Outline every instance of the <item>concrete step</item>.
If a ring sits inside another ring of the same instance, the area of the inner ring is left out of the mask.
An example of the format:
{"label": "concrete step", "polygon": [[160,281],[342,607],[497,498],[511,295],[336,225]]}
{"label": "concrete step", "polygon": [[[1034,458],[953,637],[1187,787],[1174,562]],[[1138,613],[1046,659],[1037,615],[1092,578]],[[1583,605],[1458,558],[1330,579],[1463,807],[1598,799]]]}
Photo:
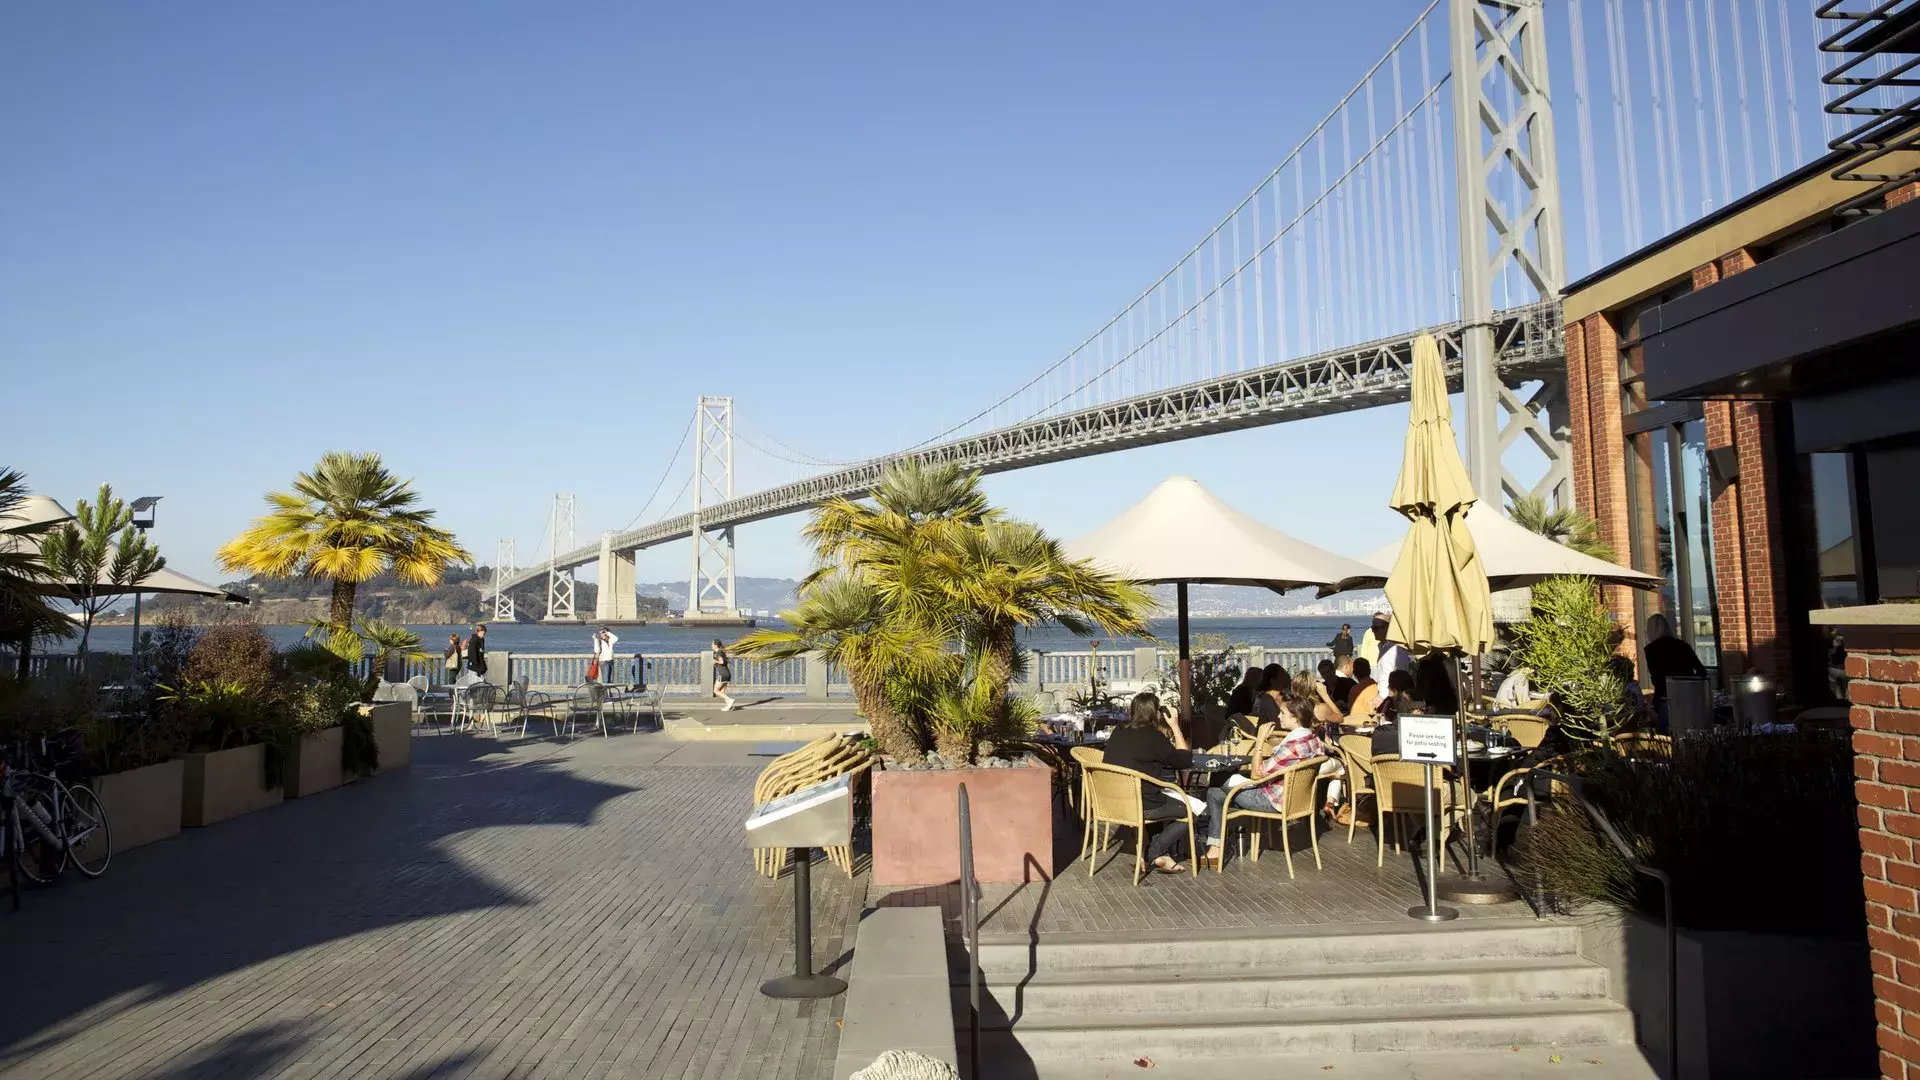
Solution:
{"label": "concrete step", "polygon": [[[1020,1019],[1058,1015],[1122,1015],[1187,1012],[1203,1016],[1216,1011],[1334,1007],[1361,1008],[1602,998],[1608,990],[1605,970],[1578,957],[1551,955],[1398,964],[1343,964],[1270,971],[1121,973],[1117,972],[1047,972],[1018,982],[987,980],[982,989],[982,1018],[1004,1027],[1009,1016]],[[955,1016],[966,1016],[967,990],[963,971],[953,987]]]}
{"label": "concrete step", "polygon": [[[1048,934],[1034,940],[1026,935],[982,936],[980,954],[981,970],[992,981],[1005,984],[1039,973],[1089,971],[1189,973],[1282,972],[1310,967],[1357,964],[1405,965],[1471,959],[1493,962],[1511,957],[1578,956],[1579,928],[1562,922],[1526,919],[1474,919],[1439,925],[1366,925],[1306,927],[1281,931],[1237,929],[1172,933],[1115,932]],[[952,968],[965,976],[965,955],[955,948]]]}
{"label": "concrete step", "polygon": [[[1551,1060],[1557,1051],[1549,1047],[1501,1048],[1497,1050],[1352,1053],[1212,1057],[1187,1060],[1156,1058],[1151,1073],[1133,1064],[1132,1060],[1053,1062],[1040,1063],[1002,1058],[983,1062],[982,1075],[999,1080],[1135,1080],[1149,1076],[1156,1080],[1222,1080],[1229,1077],[1298,1078],[1330,1076],[1344,1080],[1532,1080],[1544,1076],[1576,1080],[1659,1080],[1635,1046],[1567,1047],[1558,1063]],[[961,1074],[968,1075],[963,1044]]]}
{"label": "concrete step", "polygon": [[[982,1029],[982,1063],[1128,1061],[1141,1057],[1171,1061],[1218,1057],[1304,1054],[1484,1050],[1500,1048],[1611,1046],[1633,1042],[1631,1014],[1606,998],[1545,1001],[1391,1006],[1386,1008],[1332,1008],[1217,1010],[1191,1007],[1164,1013],[1101,1014],[1060,1012],[1023,1018],[1014,1028]],[[983,1068],[983,1075],[1002,1075],[1007,1069]],[[964,1027],[958,1032],[962,1046],[968,1040]]]}

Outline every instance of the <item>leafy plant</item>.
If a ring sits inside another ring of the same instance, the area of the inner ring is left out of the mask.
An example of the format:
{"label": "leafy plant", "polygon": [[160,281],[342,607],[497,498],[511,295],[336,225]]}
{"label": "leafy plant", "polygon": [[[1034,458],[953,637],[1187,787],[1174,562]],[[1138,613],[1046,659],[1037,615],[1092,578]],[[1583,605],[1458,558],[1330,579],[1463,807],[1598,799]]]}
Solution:
{"label": "leafy plant", "polygon": [[230,622],[206,628],[191,649],[181,674],[184,683],[231,684],[254,696],[265,696],[276,681],[276,655],[272,639],[258,624],[250,622]]}
{"label": "leafy plant", "polygon": [[379,765],[378,746],[370,716],[363,708],[355,707],[343,718],[342,764],[343,770],[354,775],[369,776],[377,772]]}
{"label": "leafy plant", "polygon": [[47,570],[65,588],[77,606],[81,617],[79,655],[87,655],[91,628],[98,614],[129,590],[130,586],[164,567],[166,562],[152,543],[132,525],[132,510],[113,494],[110,484],[101,484],[94,504],[82,499],[77,502],[74,520],[60,524],[40,540],[40,553]]}
{"label": "leafy plant", "polygon": [[1632,717],[1632,708],[1626,698],[1624,681],[1609,665],[1620,633],[1603,604],[1595,580],[1581,576],[1548,578],[1533,587],[1531,618],[1514,627],[1514,661],[1532,669],[1532,687],[1552,697],[1562,731],[1579,743],[1606,748]]}
{"label": "leafy plant", "polygon": [[976,660],[967,676],[958,683],[942,687],[930,709],[936,752],[948,763],[974,764],[983,756],[991,756],[998,745],[1030,737],[1038,727],[1039,713],[1028,699],[993,694],[990,681],[981,674],[981,664]]}
{"label": "leafy plant", "polygon": [[448,532],[431,524],[434,511],[418,508],[419,497],[408,482],[394,476],[375,453],[327,452],[312,471],[296,474],[292,492],[272,492],[266,497],[271,511],[218,551],[218,559],[227,570],[275,578],[305,576],[326,579],[332,584],[326,629],[342,656],[358,646],[353,628],[358,585],[389,571],[411,585],[436,586],[450,565],[472,563],[472,557]]}
{"label": "leafy plant", "polygon": [[[1847,735],[1818,731],[1760,736],[1717,730],[1676,739],[1671,757],[1654,763],[1599,751],[1580,756],[1572,767],[1583,777],[1585,793],[1607,816],[1640,860],[1672,876],[1677,922],[1684,927],[1857,937],[1865,930],[1851,750]],[[1541,880],[1555,907],[1564,912],[1592,902],[1662,918],[1660,887],[1631,872],[1613,847],[1599,836],[1586,813],[1567,798],[1555,799],[1523,837],[1520,881]],[[1779,872],[1784,853],[1792,853],[1793,873]]]}
{"label": "leafy plant", "polygon": [[1113,708],[1117,699],[1103,686],[1073,693],[1067,698],[1072,709],[1084,711]]}
{"label": "leafy plant", "polygon": [[[1231,644],[1223,634],[1200,634],[1193,638],[1190,659],[1191,680],[1196,705],[1225,705],[1244,672],[1238,660],[1238,651],[1245,647]],[[1176,661],[1175,666],[1163,668],[1159,673],[1155,691],[1167,705],[1178,708],[1180,700],[1179,674]]]}
{"label": "leafy plant", "polygon": [[1598,523],[1590,516],[1572,507],[1550,508],[1544,496],[1526,495],[1515,499],[1511,511],[1512,520],[1523,527],[1580,553],[1609,561],[1616,561],[1617,554],[1612,546],[1602,540]]}

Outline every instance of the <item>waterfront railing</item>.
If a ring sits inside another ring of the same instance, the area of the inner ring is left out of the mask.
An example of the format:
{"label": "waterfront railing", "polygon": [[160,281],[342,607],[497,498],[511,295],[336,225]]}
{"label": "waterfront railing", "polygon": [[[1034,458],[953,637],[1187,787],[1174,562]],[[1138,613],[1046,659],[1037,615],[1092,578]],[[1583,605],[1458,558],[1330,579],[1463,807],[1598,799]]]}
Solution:
{"label": "waterfront railing", "polygon": [[[1049,693],[1062,705],[1073,694],[1098,688],[1118,697],[1176,682],[1177,651],[1148,646],[1030,652],[1025,678],[1013,688],[1023,695]],[[735,693],[826,699],[851,696],[851,686],[844,670],[814,655],[783,659],[729,658]],[[644,678],[633,655],[617,657],[600,675],[600,682],[619,687],[643,682],[673,696],[712,697],[713,653],[707,652],[645,654]],[[489,680],[504,683],[524,681],[533,689],[552,693],[584,684],[591,656],[587,653],[521,653],[501,650],[489,652]],[[1331,654],[1325,649],[1248,646],[1230,651],[1225,664],[1237,669],[1278,663],[1291,672],[1312,669]],[[401,680],[424,676],[433,685],[447,681],[443,658],[436,654],[392,661]],[[59,677],[78,672],[77,657],[60,653],[30,656],[29,675]],[[124,678],[130,669],[126,654],[93,653],[87,662],[92,677]],[[15,671],[11,657],[0,663],[0,678]],[[362,660],[357,672],[369,674],[373,660]]]}

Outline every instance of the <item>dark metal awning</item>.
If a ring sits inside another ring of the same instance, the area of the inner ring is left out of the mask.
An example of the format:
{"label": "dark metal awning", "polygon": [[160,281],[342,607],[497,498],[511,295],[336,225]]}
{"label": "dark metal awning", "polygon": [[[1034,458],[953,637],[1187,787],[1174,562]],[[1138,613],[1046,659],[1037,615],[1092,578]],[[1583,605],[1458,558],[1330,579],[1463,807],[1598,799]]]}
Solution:
{"label": "dark metal awning", "polygon": [[1820,393],[1913,372],[1920,327],[1920,199],[1863,219],[1707,288],[1660,305],[1639,318],[1632,347],[1641,349],[1646,395],[1653,400],[1720,398],[1779,399]]}

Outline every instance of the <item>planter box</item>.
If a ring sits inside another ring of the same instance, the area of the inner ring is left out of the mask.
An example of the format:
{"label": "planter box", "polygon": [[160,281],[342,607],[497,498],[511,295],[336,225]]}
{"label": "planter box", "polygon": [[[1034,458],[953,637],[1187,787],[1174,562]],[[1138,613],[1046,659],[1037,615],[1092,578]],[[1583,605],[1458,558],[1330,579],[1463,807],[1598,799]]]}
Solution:
{"label": "planter box", "polygon": [[302,736],[295,745],[286,769],[286,796],[290,798],[304,797],[340,786],[343,782],[342,756],[343,728],[334,727]]}
{"label": "planter box", "polygon": [[410,761],[412,714],[412,705],[408,701],[376,703],[365,707],[372,724],[378,752],[378,774],[407,766]]}
{"label": "planter box", "polygon": [[[1879,1070],[1870,953],[1866,942],[1756,932],[1679,930],[1677,1005],[1682,1077],[1797,1078],[1819,1076],[1872,1076]],[[1582,952],[1609,970],[1610,995],[1633,1011],[1639,1044],[1648,1062],[1664,1065],[1667,1051],[1665,931],[1663,925],[1645,917],[1605,915],[1583,919]]]}
{"label": "planter box", "polygon": [[109,826],[110,853],[117,853],[177,835],[181,831],[184,764],[180,759],[132,770],[95,777],[90,783],[106,814]]}
{"label": "planter box", "polygon": [[255,744],[218,752],[186,754],[183,758],[182,824],[189,827],[199,827],[278,804],[285,797],[282,789],[263,786],[265,746]]}
{"label": "planter box", "polygon": [[959,881],[957,789],[964,782],[968,791],[976,877],[982,883],[1016,883],[1051,879],[1054,870],[1052,772],[1044,766],[926,771],[884,770],[872,773],[873,884],[884,886],[938,885]]}

